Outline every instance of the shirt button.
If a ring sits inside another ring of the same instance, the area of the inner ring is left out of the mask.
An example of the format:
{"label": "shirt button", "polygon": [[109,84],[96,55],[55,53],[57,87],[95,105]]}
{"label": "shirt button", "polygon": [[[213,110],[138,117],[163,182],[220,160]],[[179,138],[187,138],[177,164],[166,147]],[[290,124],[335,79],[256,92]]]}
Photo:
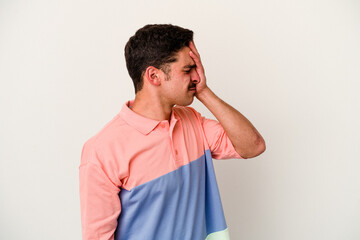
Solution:
{"label": "shirt button", "polygon": [[176,150],[175,149],[175,154],[178,155],[178,151]]}

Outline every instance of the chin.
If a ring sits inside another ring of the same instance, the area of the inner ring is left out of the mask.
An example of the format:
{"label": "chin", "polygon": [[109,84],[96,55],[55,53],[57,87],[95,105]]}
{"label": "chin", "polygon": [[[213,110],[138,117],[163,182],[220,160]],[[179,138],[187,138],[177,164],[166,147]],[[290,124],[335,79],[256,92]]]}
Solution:
{"label": "chin", "polygon": [[191,100],[185,101],[181,101],[180,103],[180,101],[177,103],[175,104],[178,106],[187,106],[193,103],[194,99],[193,97]]}

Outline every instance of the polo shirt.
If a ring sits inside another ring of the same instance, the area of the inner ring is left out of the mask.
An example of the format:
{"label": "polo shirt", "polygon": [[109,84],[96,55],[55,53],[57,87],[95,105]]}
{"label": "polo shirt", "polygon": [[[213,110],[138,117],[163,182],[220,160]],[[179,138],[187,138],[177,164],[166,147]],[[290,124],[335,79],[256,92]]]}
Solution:
{"label": "polo shirt", "polygon": [[134,100],[130,100],[125,103],[119,113],[98,132],[87,140],[83,146],[79,168],[79,182],[81,213],[81,219],[83,239],[90,240],[190,240],[228,240],[229,236],[216,179],[212,159],[219,159],[242,158],[235,150],[224,130],[218,121],[205,118],[193,108],[188,106],[174,106],[172,110],[170,120],[159,121],[147,118],[130,110]]}

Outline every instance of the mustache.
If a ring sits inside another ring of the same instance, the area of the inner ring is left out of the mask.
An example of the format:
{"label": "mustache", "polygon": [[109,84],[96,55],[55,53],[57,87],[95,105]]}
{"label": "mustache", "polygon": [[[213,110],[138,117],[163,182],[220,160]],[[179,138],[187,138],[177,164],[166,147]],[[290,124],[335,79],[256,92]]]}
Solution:
{"label": "mustache", "polygon": [[196,88],[196,84],[191,84],[191,86],[190,84],[188,88],[190,89],[191,88]]}

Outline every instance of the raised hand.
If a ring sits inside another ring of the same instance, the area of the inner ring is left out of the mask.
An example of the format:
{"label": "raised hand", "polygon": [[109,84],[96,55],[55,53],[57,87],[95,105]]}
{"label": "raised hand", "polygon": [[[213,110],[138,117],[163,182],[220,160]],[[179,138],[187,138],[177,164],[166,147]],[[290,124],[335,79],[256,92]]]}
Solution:
{"label": "raised hand", "polygon": [[193,41],[192,40],[189,44],[189,47],[191,51],[189,53],[190,57],[195,61],[196,67],[196,71],[199,76],[199,83],[196,84],[196,97],[198,97],[202,92],[208,88],[206,82],[206,78],[203,65],[202,64],[200,56]]}

